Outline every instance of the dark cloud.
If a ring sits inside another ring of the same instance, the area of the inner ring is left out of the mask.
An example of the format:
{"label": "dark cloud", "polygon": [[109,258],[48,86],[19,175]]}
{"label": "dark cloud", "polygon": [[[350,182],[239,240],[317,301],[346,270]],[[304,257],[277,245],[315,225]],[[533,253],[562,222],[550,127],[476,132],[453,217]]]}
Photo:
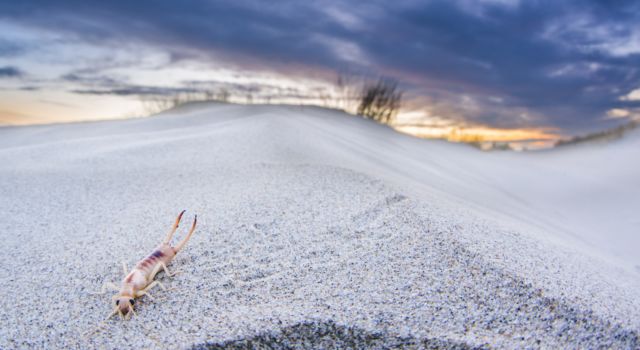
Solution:
{"label": "dark cloud", "polygon": [[[224,1],[127,1],[89,2],[78,0],[58,1],[31,0],[0,2],[0,15],[23,24],[45,28],[96,45],[119,45],[123,42],[142,45],[153,45],[167,52],[175,64],[186,58],[224,57],[240,65],[257,65],[279,69],[301,66],[309,70],[339,70],[348,68],[393,76],[404,82],[410,96],[429,103],[434,112],[456,116],[467,121],[496,126],[555,126],[569,130],[607,126],[601,120],[608,109],[638,106],[634,101],[620,101],[619,97],[640,86],[640,2],[636,1],[505,1],[334,1],[310,2],[290,1],[265,2],[254,0]],[[93,80],[101,89],[79,89],[78,93],[149,94],[163,93],[167,88],[140,87],[106,88],[119,82]],[[78,76],[70,75],[64,79],[87,84],[91,82]]]}
{"label": "dark cloud", "polygon": [[119,79],[107,76],[94,74],[88,75],[82,75],[75,73],[69,73],[60,77],[60,80],[73,83],[92,86],[103,86],[110,87],[120,85],[125,83],[125,79]]}
{"label": "dark cloud", "polygon": [[129,86],[126,86],[114,88],[88,89],[74,89],[70,91],[77,94],[98,95],[102,95],[135,96],[152,95],[156,96],[160,95],[165,96],[169,96],[182,93],[199,92],[201,90],[190,88],[157,87],[155,86],[138,86],[133,85]]}
{"label": "dark cloud", "polygon": [[0,78],[10,78],[19,77],[23,76],[23,72],[19,69],[15,67],[11,66],[7,66],[3,67],[0,67]]}
{"label": "dark cloud", "polygon": [[322,93],[328,93],[322,89],[320,89],[311,95],[306,94],[298,89],[290,87],[283,87],[271,84],[261,84],[253,83],[249,84],[231,83],[213,80],[207,81],[183,81],[184,87],[166,87],[120,84],[109,87],[72,89],[71,92],[79,94],[92,95],[103,95],[136,96],[144,99],[148,97],[167,97],[171,98],[176,97],[182,94],[194,94],[198,97],[203,98],[207,96],[215,96],[219,94],[223,91],[230,97],[236,100],[248,97],[263,100],[275,98],[287,98],[301,100],[309,98],[316,98]]}

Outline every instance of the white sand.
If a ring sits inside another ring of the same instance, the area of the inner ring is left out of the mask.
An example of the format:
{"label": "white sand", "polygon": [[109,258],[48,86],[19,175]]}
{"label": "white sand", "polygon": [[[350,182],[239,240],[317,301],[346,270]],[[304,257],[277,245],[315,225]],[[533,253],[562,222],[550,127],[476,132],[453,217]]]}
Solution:
{"label": "white sand", "polygon": [[[533,154],[483,153],[466,146],[411,138],[366,120],[316,108],[206,104],[189,106],[154,118],[105,122],[0,129],[0,233],[4,246],[0,274],[0,296],[5,304],[0,313],[0,348],[143,348],[217,345],[240,346],[243,340],[263,345],[387,347],[400,345],[458,347],[639,348],[640,314],[640,214],[640,133],[607,145],[586,145]],[[141,299],[137,306],[138,317],[128,321],[113,320],[90,338],[80,334],[95,327],[111,310],[110,295],[90,296],[105,280],[120,282],[122,260],[131,265],[151,251],[162,238],[178,211],[187,208],[187,223],[197,212],[201,226],[172,266],[185,272],[172,279],[160,274],[161,281],[177,290],[155,292],[156,300]]]}

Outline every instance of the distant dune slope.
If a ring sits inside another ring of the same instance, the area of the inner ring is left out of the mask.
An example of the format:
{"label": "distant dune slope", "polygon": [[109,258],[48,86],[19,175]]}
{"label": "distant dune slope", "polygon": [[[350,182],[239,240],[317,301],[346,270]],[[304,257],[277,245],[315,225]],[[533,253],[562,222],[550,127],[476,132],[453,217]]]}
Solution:
{"label": "distant dune slope", "polygon": [[[498,347],[590,348],[595,347],[636,348],[640,326],[640,215],[640,138],[638,132],[608,145],[584,145],[534,153],[485,153],[464,145],[412,138],[373,122],[334,111],[308,107],[195,104],[149,118],[90,123],[0,128],[0,189],[3,211],[0,221],[0,237],[9,253],[1,256],[0,295],[15,307],[0,310],[2,323],[14,325],[0,330],[0,348],[55,347],[230,347],[248,343],[274,345],[286,341],[294,344],[421,345],[438,344],[455,348]],[[96,325],[109,311],[109,296],[97,297],[88,294],[106,280],[119,280],[122,259],[131,265],[159,242],[174,216],[182,209],[199,214],[200,228],[175,263],[185,273],[162,280],[177,290],[156,292],[160,300],[142,299],[137,318],[129,322],[112,321],[92,338],[78,335]]]}

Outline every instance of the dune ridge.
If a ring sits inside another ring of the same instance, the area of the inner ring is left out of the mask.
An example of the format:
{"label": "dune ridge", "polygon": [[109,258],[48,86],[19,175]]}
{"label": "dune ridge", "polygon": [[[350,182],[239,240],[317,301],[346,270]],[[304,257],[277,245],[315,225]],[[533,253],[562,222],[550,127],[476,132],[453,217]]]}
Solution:
{"label": "dune ridge", "polygon": [[[0,310],[4,326],[0,334],[0,347],[125,348],[129,347],[236,348],[243,344],[309,346],[320,344],[384,347],[392,346],[468,348],[498,347],[589,348],[637,348],[640,325],[639,273],[633,212],[639,209],[640,188],[632,186],[640,171],[631,161],[638,155],[640,139],[636,133],[603,147],[584,145],[555,152],[486,154],[462,145],[415,139],[369,121],[318,108],[197,104],[145,119],[0,129],[0,190],[5,211],[0,219],[1,237],[8,252],[2,258],[0,296],[15,301],[15,307]],[[114,320],[90,337],[81,336],[109,313],[109,296],[88,295],[106,280],[119,281],[121,260],[131,265],[158,244],[177,212],[198,213],[199,229],[173,266],[185,272],[172,279],[160,274],[162,281],[176,290],[154,292],[158,300],[140,299],[138,317],[126,322]]]}

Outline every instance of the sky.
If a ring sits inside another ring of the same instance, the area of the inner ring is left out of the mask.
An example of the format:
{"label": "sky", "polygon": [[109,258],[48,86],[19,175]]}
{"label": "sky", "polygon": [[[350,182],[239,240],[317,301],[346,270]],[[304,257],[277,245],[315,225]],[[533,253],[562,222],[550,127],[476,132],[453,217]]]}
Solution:
{"label": "sky", "polygon": [[640,117],[640,1],[522,1],[512,0],[334,1],[172,1],[0,0],[0,124],[29,124],[134,117],[148,113],[150,100],[179,93],[227,89],[235,102],[284,103],[309,103],[340,107],[339,75],[352,82],[381,76],[397,80],[405,92],[402,110],[395,122],[398,129],[425,136],[477,133],[493,139],[540,139],[582,134],[614,127]]}

